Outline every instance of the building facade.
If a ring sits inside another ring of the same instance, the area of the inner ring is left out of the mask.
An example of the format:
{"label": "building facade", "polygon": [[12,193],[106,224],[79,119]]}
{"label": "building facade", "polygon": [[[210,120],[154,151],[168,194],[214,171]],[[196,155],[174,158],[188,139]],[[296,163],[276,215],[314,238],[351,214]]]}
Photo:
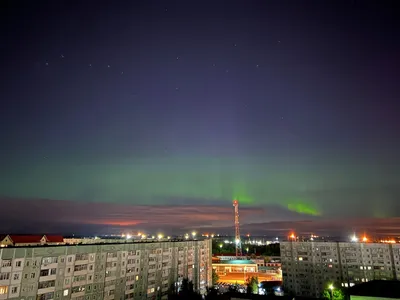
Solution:
{"label": "building facade", "polygon": [[400,280],[400,244],[370,243],[365,243],[353,242],[349,243],[341,242],[284,242],[280,243],[283,283],[285,290],[293,293],[298,296],[304,296],[319,297],[326,288],[331,284],[338,287],[350,287],[363,282],[367,282],[373,280]]}
{"label": "building facade", "polygon": [[212,284],[211,240],[200,240],[147,242],[114,244],[55,246],[15,247],[5,247],[0,249],[0,300],[7,299],[41,300],[62,299],[86,300],[105,299],[166,299],[168,288],[173,284],[178,287],[183,278],[187,278],[192,281],[196,290],[204,293],[207,287]]}

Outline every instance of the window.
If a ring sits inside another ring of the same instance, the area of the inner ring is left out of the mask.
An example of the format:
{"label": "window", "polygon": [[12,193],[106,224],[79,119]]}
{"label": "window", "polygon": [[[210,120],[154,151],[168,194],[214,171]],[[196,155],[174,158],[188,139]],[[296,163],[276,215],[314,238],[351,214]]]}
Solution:
{"label": "window", "polygon": [[2,265],[0,266],[5,267],[11,267],[11,260],[3,260],[2,263]]}
{"label": "window", "polygon": [[88,265],[84,264],[85,265],[75,265],[74,270],[75,272],[79,271],[83,271],[88,269]]}
{"label": "window", "polygon": [[0,273],[0,280],[8,280],[10,277],[10,273]]}
{"label": "window", "polygon": [[42,264],[44,265],[48,264],[57,263],[58,261],[58,257],[47,257],[42,259]]}
{"label": "window", "polygon": [[35,278],[35,273],[31,273],[31,278],[30,276],[31,279]]}
{"label": "window", "polygon": [[21,267],[22,262],[20,261],[16,261],[15,264],[16,267]]}
{"label": "window", "polygon": [[19,272],[18,274],[17,272],[15,275],[14,273],[13,280],[19,280],[20,276]]}
{"label": "window", "polygon": [[0,295],[3,295],[8,293],[8,286],[0,286]]}
{"label": "window", "polygon": [[11,289],[11,293],[14,294],[16,294],[18,291],[18,287],[12,287]]}
{"label": "window", "polygon": [[69,290],[67,289],[66,288],[63,292],[64,297],[65,296],[68,296]]}

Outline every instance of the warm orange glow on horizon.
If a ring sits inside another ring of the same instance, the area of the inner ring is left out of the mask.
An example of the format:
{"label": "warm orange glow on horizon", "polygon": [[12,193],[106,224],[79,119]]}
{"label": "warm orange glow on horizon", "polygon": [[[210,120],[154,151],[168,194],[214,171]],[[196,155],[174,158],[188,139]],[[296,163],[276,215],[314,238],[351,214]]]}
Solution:
{"label": "warm orange glow on horizon", "polygon": [[85,222],[86,224],[103,225],[122,226],[134,226],[139,224],[142,222],[131,220],[133,221],[123,221],[113,220],[95,221],[90,220]]}
{"label": "warm orange glow on horizon", "polygon": [[379,242],[384,243],[388,243],[395,244],[396,242],[396,241],[392,239],[390,240],[382,240]]}
{"label": "warm orange glow on horizon", "polygon": [[290,237],[291,239],[295,239],[296,237],[294,233],[291,233]]}

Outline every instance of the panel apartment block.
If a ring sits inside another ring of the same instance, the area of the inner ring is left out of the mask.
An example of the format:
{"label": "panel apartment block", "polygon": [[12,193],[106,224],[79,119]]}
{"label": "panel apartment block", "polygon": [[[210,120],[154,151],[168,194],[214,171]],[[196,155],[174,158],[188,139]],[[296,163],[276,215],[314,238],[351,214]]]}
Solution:
{"label": "panel apartment block", "polygon": [[311,242],[282,242],[280,245],[282,264],[283,283],[285,290],[293,293],[299,296],[304,296],[319,297],[330,283],[337,287],[348,287],[362,282],[366,282],[372,280],[400,280],[400,244],[364,243],[353,242],[349,243],[339,242]]}
{"label": "panel apartment block", "polygon": [[0,300],[6,299],[43,300],[59,299],[90,300],[103,299],[107,300],[118,299],[166,299],[167,292],[171,284],[179,285],[183,278],[187,278],[193,281],[195,289],[201,292],[205,292],[207,287],[212,283],[211,274],[212,270],[211,257],[211,240],[197,240],[191,241],[140,242],[136,243],[89,245],[59,246],[49,246],[0,248]]}

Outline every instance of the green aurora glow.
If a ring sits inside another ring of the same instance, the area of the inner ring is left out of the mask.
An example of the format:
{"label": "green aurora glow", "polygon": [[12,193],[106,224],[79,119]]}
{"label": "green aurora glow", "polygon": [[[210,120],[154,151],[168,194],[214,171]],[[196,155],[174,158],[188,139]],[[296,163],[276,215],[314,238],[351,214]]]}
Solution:
{"label": "green aurora glow", "polygon": [[[225,159],[207,158],[197,158],[144,159],[117,163],[101,164],[55,163],[39,164],[27,167],[22,166],[0,172],[0,196],[26,198],[31,199],[38,198],[66,200],[105,202],[137,205],[194,204],[198,205],[209,203],[221,206],[237,198],[243,206],[263,206],[274,205],[303,215],[316,216],[326,215],[328,201],[337,201],[331,193],[315,194],[308,191],[317,191],[328,182],[333,188],[345,186],[347,178],[352,176],[361,181],[367,182],[370,172],[358,172],[354,174],[348,172],[347,177],[343,177],[341,170],[330,167],[326,176],[321,176],[323,169],[286,164],[283,168],[281,162],[251,161],[238,158]],[[387,211],[381,211],[379,215],[384,216]]]}

